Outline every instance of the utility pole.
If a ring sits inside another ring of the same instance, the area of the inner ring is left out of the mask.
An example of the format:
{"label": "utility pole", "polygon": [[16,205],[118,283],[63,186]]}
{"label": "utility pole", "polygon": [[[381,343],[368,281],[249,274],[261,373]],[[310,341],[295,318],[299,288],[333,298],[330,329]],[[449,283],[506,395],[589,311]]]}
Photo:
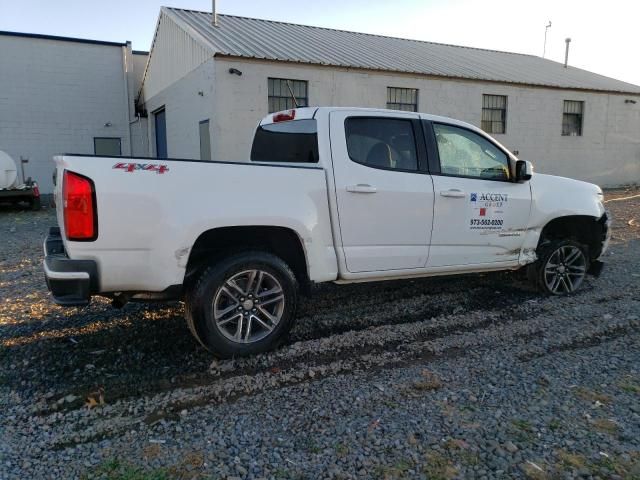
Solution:
{"label": "utility pole", "polygon": [[548,23],[545,28],[544,40],[543,53],[542,58],[545,58],[546,52],[547,34],[548,30],[552,25],[552,23],[549,19]]}

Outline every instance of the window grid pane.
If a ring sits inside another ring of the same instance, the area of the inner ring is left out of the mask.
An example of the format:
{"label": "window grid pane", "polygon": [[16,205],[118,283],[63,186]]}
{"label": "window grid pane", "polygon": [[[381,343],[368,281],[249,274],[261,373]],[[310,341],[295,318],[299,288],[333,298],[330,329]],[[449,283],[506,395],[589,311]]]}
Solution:
{"label": "window grid pane", "polygon": [[565,100],[563,106],[562,136],[581,136],[582,134],[584,103],[583,101],[577,101]]}
{"label": "window grid pane", "polygon": [[507,96],[497,95],[491,95],[483,94],[482,112],[481,121],[481,128],[488,133],[497,133],[502,134],[506,132],[506,122]]}
{"label": "window grid pane", "polygon": [[268,78],[268,112],[271,113],[278,111],[292,109],[296,107],[293,99],[291,95],[291,90],[296,98],[299,107],[308,106],[308,82],[303,80],[284,79],[274,78]]}
{"label": "window grid pane", "polygon": [[418,110],[418,89],[405,88],[387,87],[387,109],[417,112]]}

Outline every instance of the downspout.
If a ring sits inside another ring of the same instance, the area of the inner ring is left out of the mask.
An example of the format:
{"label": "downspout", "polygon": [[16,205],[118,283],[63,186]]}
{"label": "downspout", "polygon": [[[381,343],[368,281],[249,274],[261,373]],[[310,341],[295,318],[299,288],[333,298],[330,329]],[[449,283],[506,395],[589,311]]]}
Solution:
{"label": "downspout", "polygon": [[127,113],[127,131],[126,131],[129,147],[128,156],[133,156],[132,138],[131,123],[131,119],[135,114],[133,101],[131,97],[133,68],[132,59],[132,46],[130,40],[125,43],[127,44],[122,47],[122,62],[123,78],[125,110]]}

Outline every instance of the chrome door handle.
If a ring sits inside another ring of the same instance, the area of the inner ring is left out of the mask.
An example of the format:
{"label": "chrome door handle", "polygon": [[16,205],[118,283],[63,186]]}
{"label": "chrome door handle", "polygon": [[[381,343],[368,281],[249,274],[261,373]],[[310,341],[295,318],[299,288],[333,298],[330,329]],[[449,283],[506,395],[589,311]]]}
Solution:
{"label": "chrome door handle", "polygon": [[351,185],[346,187],[347,192],[358,193],[376,193],[377,191],[376,187],[372,186],[368,184],[359,184],[355,185]]}
{"label": "chrome door handle", "polygon": [[440,195],[444,197],[460,198],[464,198],[466,196],[465,192],[462,191],[457,189],[449,189],[451,190],[440,191]]}

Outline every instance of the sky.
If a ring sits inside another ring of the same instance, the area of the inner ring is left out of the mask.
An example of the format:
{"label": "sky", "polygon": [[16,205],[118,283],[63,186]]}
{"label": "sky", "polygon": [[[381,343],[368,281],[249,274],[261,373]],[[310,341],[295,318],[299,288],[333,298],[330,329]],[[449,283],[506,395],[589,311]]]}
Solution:
{"label": "sky", "polygon": [[[543,54],[545,26],[551,21],[547,36],[546,59],[564,62],[565,38],[571,37],[569,64],[640,86],[640,63],[637,51],[640,46],[640,28],[637,20],[640,13],[640,3],[633,0],[581,0],[367,0],[327,0],[306,2],[302,0],[217,0],[218,13],[238,15],[429,41],[539,55]],[[160,7],[164,5],[210,12],[212,0],[0,0],[0,30],[67,36],[121,42],[131,40],[135,50],[149,50]]]}

